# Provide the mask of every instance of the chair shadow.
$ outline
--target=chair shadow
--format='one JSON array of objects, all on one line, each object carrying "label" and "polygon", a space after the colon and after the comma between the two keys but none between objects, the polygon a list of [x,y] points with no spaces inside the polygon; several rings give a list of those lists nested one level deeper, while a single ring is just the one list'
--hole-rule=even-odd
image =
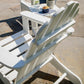
[{"label": "chair shadow", "polygon": [[[53,82],[54,82],[60,77],[53,75],[40,71],[39,71],[35,73],[29,80],[24,83],[25,84],[31,84],[36,78],[40,78],[46,80]],[[63,80],[60,84],[74,84],[68,80],[64,79]]]},{"label": "chair shadow", "polygon": [[4,20],[1,20],[0,23],[4,23],[3,22],[7,23],[9,27],[13,30],[13,32],[9,32],[4,34],[1,34],[0,37],[4,37],[9,36],[13,34],[22,30],[23,29],[21,23],[22,25],[22,21],[21,16],[17,16],[19,17],[16,17]]}]

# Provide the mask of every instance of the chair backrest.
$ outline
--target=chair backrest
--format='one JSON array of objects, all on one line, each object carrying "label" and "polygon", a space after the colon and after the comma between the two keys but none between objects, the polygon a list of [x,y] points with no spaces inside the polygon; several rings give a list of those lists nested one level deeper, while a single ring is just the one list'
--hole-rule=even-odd
[{"label": "chair backrest", "polygon": [[[20,1],[21,5],[21,11],[28,10],[26,11],[31,11],[31,10],[30,7],[31,9],[31,4],[34,3],[35,0],[31,0],[30,2],[26,0],[22,0]],[[46,3],[46,0],[39,0],[39,4]]]},{"label": "chair backrest", "polygon": [[30,46],[30,48],[27,53],[25,57],[23,58],[29,62],[29,63],[24,66],[24,69],[23,67],[21,71],[20,69],[20,72],[18,76],[18,80],[25,76],[25,75],[29,73],[35,68],[39,65],[43,63],[44,63],[44,61],[48,59],[51,54],[56,46],[56,44],[60,42],[62,40],[62,36],[63,36],[65,32],[66,34],[67,29],[74,24],[73,19],[76,15],[79,9],[78,6],[79,4],[77,2],[74,1],[70,2],[69,2],[65,8],[66,9],[62,8],[61,9],[58,13],[53,15],[51,20],[48,24],[47,21],[40,29],[37,34],[35,38],[32,42]]}]

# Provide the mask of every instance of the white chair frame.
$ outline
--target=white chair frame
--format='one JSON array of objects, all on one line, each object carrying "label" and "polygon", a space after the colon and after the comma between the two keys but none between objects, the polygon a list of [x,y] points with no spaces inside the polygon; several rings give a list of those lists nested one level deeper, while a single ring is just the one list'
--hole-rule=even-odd
[{"label": "white chair frame", "polygon": [[[74,33],[74,29],[71,26],[76,22],[73,19],[77,13],[79,9],[78,6],[78,2],[72,1],[74,2],[69,2],[67,8],[63,9],[63,8],[57,13],[59,14],[54,14],[51,19],[52,20],[47,21],[47,18],[46,20],[47,22],[42,21],[42,19],[38,19],[43,16],[39,16],[39,18],[36,18],[32,15],[36,15],[28,11],[25,11],[21,13],[23,17],[23,30],[1,41],[0,42],[0,75],[0,79],[6,84],[20,84],[24,83],[27,79],[41,68],[46,64],[49,62],[63,74],[54,84],[59,84],[66,76],[72,83],[77,84],[82,84],[82,83],[81,79],[66,67],[54,56],[53,51],[56,47],[58,43],[59,43],[64,39],[69,36],[73,31]],[[36,33],[36,34],[35,38],[31,38],[33,37],[28,33],[28,26],[26,21],[25,23],[25,18],[27,22],[27,20],[31,20],[39,22],[42,22],[43,25],[42,26]],[[69,10],[70,12],[69,11],[68,13],[68,8],[72,7],[74,8]],[[67,15],[67,19],[65,16],[67,14],[71,14],[69,16]],[[58,20],[59,22],[56,21]],[[30,15],[31,13],[31,17]],[[58,19],[59,17],[59,21]],[[27,14],[29,15],[26,15]]]}]

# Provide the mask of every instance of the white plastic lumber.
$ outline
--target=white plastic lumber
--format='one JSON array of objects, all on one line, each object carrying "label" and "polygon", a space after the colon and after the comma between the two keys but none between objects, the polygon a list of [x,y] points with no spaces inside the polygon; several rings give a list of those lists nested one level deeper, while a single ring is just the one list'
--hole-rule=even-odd
[{"label": "white plastic lumber", "polygon": [[[44,42],[45,42],[45,40],[49,39],[49,37],[55,36],[67,29],[72,26],[75,22],[73,19],[71,22],[66,25],[62,27],[58,30],[57,30],[52,33],[49,34],[51,35],[46,36],[43,38],[42,38],[42,34],[40,38],[38,37],[41,35],[37,34],[38,35],[37,38],[42,39],[38,41],[38,43],[37,41],[38,45]],[[48,32],[46,30],[44,33],[46,34]],[[45,39],[45,37],[46,37],[46,38]],[[46,33],[45,33],[45,32],[46,32]]]},{"label": "white plastic lumber", "polygon": [[16,55],[16,56],[20,54],[29,49],[29,48],[31,41],[28,42],[24,44],[12,51],[9,53]]},{"label": "white plastic lumber", "polygon": [[45,23],[39,30],[37,34],[35,40],[36,38],[36,41],[42,38],[43,38],[43,36],[45,33],[47,29],[48,25],[48,23]]},{"label": "white plastic lumber", "polygon": [[26,11],[30,11],[31,3],[28,2],[24,0],[21,0],[21,11],[28,10]]},{"label": "white plastic lumber", "polygon": [[51,64],[55,67],[62,73],[67,73],[67,77],[72,83],[77,84],[83,84],[80,78],[70,70],[65,66],[52,54],[53,59],[51,60]]},{"label": "white plastic lumber", "polygon": [[21,58],[15,56],[15,55],[10,53],[2,47],[0,47],[0,63],[5,65],[11,67],[15,66],[17,63],[21,61]]},{"label": "white plastic lumber", "polygon": [[30,47],[28,51],[27,52],[26,56],[23,58],[26,60],[28,60],[29,57],[32,56],[37,49],[37,47],[34,43],[33,41],[30,45]]},{"label": "white plastic lumber", "polygon": [[30,34],[29,31],[29,18],[28,18],[24,16],[22,16],[23,28],[28,34]]},{"label": "white plastic lumber", "polygon": [[[27,75],[22,78],[17,80],[15,81],[17,81],[16,84],[19,84],[27,80],[28,78],[29,77],[39,70],[41,68],[46,64],[52,60],[54,58],[52,57],[49,58],[43,63],[38,66],[33,70],[29,73],[27,74],[25,74]],[[21,71],[21,70],[20,69],[20,71]],[[19,74],[18,75],[19,77]],[[17,76],[17,78],[18,78],[18,77]]]},{"label": "white plastic lumber", "polygon": [[71,18],[73,18],[78,14],[79,8],[79,4],[77,3],[75,3],[75,7],[73,8],[72,13],[74,10],[73,16],[71,13]]},{"label": "white plastic lumber", "polygon": [[25,11],[21,12],[21,15],[26,17],[33,21],[35,21],[35,22],[43,24],[43,23],[51,21],[50,20],[50,18],[43,16],[39,14],[33,13],[28,11]]},{"label": "white plastic lumber", "polygon": [[38,57],[38,62],[36,63],[36,67],[37,66],[44,62],[48,59],[49,59],[49,52],[47,50],[45,54]]},{"label": "white plastic lumber", "polygon": [[11,81],[14,81],[12,80],[16,79],[18,72],[15,70],[14,70],[6,76],[7,79]]},{"label": "white plastic lumber", "polygon": [[0,73],[4,75],[8,73],[8,72],[12,70],[12,69],[9,68],[5,66],[4,65],[1,69],[0,67]]},{"label": "white plastic lumber", "polygon": [[0,46],[2,46],[8,43],[21,36],[25,34],[25,31],[23,30],[19,32],[13,35],[12,35],[5,39],[0,41]]},{"label": "white plastic lumber", "polygon": [[33,59],[25,69],[24,72],[24,76],[32,71],[35,67],[36,61],[37,63],[37,58],[35,59]]},{"label": "white plastic lumber", "polygon": [[67,73],[64,73],[59,79],[58,78],[54,84],[59,84],[67,75]]},{"label": "white plastic lumber", "polygon": [[4,49],[10,50],[14,48],[27,41],[27,40],[31,40],[32,37],[28,34],[24,36],[16,40],[15,40],[9,44],[3,47],[6,48]]},{"label": "white plastic lumber", "polygon": [[[56,44],[62,41],[65,38],[70,35],[69,34],[71,34],[74,30],[73,28],[69,28],[69,29],[61,33],[60,36],[53,36],[47,39],[47,41],[44,41],[44,43],[41,44],[41,45],[39,45],[39,47],[38,47],[38,52],[37,52],[37,55],[38,53],[42,54],[44,51],[47,51],[50,48]],[[46,46],[44,47],[44,45]],[[67,32],[67,31],[69,31]],[[46,45],[45,45],[46,44]],[[44,48],[43,47],[44,47]],[[48,53],[49,53],[49,52]]]},{"label": "white plastic lumber", "polygon": [[[53,42],[52,42],[53,37],[52,38],[49,38],[50,40],[49,41],[51,41],[52,43],[51,42],[50,45],[45,47],[44,46],[46,44],[47,45],[49,42],[47,41],[43,43],[42,45],[35,46],[34,44],[32,47],[30,48],[29,53],[27,53],[26,57],[25,57],[25,59],[31,61],[40,55],[43,54],[44,52],[51,48],[50,47],[52,47],[52,44],[53,46],[56,44],[60,42],[64,39],[69,36],[69,34],[71,34],[73,30],[73,28],[70,28],[70,30],[68,30],[68,32],[67,31],[65,31],[66,33],[62,35],[59,39]],[[31,56],[30,59],[28,59],[30,55]],[[36,53],[33,55],[33,53]],[[43,47],[44,47],[44,48]],[[38,52],[37,52],[38,51]],[[49,52],[48,52],[49,53]],[[32,56],[33,55],[33,56]]]},{"label": "white plastic lumber", "polygon": [[73,2],[70,7],[69,10],[71,7],[71,11],[70,9],[69,12],[66,17],[68,17],[63,21],[67,20],[68,20],[68,21],[72,19],[77,15],[79,9],[78,5],[79,7],[79,3],[75,2]]},{"label": "white plastic lumber", "polygon": [[[66,6],[64,11],[60,18],[60,20],[57,26],[58,27],[59,27],[65,24],[65,22],[66,24],[69,17],[66,16],[70,16],[69,15],[73,7],[73,5],[76,3],[71,3],[71,4]],[[70,22],[70,19],[69,20]]]},{"label": "white plastic lumber", "polygon": [[47,29],[46,35],[52,32],[53,31],[55,31],[53,30],[59,28],[57,26],[59,22],[61,16],[62,16],[64,9],[65,8],[61,8],[59,12],[58,13],[53,15],[50,21],[49,25]]},{"label": "white plastic lumber", "polygon": [[36,22],[31,22],[32,28],[32,32],[34,33],[35,37],[38,30],[39,30],[38,23]]}]

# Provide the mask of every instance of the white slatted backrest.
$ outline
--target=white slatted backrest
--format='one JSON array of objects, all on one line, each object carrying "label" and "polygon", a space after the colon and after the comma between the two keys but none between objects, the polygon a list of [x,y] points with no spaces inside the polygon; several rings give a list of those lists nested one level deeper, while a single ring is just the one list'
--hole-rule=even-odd
[{"label": "white slatted backrest", "polygon": [[[61,27],[70,22],[70,21],[72,21],[73,18],[74,18],[77,14],[79,9],[78,7],[79,6],[78,2],[72,1],[68,3],[64,10],[64,8],[61,8],[60,11],[58,12],[58,14],[55,14],[52,16],[51,20],[48,26],[47,26],[47,28],[44,29],[43,33],[41,32],[41,34],[40,35],[38,35],[37,39],[39,39],[42,38],[48,35],[49,34],[55,32],[55,30],[56,30]],[[42,34],[44,35],[42,36]],[[44,32],[45,32],[45,33]],[[44,34],[43,33],[44,33]],[[42,37],[41,37],[42,36]]]},{"label": "white slatted backrest", "polygon": [[53,31],[54,31],[58,28],[64,25],[69,22],[77,15],[79,8],[78,9],[79,3],[75,1],[72,1],[68,3],[67,4],[64,11],[63,12],[59,19],[58,23]]},{"label": "white slatted backrest", "polygon": [[[79,3],[77,2],[75,2],[74,6],[69,15],[70,18],[68,19],[73,19],[77,14],[79,10]],[[69,4],[69,3],[68,2],[68,4]]]}]

